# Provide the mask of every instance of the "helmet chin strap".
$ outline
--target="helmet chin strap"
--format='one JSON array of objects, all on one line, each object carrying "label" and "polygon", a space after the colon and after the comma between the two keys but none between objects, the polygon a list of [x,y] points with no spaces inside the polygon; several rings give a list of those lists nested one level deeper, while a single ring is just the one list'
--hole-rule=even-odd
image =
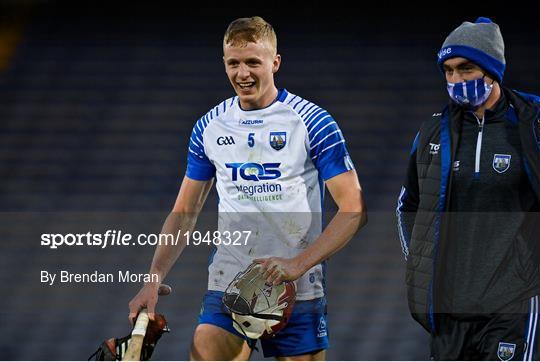
[{"label": "helmet chin strap", "polygon": [[248,337],[246,333],[241,324],[237,322],[234,318],[231,318],[234,324],[235,322],[237,326],[238,326],[246,341],[250,349],[257,351],[258,351],[258,348],[256,346],[256,340]]},{"label": "helmet chin strap", "polygon": [[276,306],[268,313],[252,313],[248,315],[250,315],[257,318],[267,320],[282,321],[283,319],[283,314],[282,316],[278,316],[274,314],[272,314],[273,312],[285,309],[288,305],[287,302],[285,302]]}]

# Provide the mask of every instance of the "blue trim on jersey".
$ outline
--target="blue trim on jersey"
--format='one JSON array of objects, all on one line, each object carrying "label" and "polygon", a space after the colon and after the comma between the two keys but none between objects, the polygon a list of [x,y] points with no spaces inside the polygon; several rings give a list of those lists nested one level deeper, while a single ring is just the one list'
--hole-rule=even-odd
[{"label": "blue trim on jersey", "polygon": [[300,116],[307,121],[303,122],[305,123],[309,122],[310,119],[317,114],[318,114],[319,111],[325,111],[319,107],[315,105],[314,106],[316,107],[313,107],[302,115],[300,115]]},{"label": "blue trim on jersey", "polygon": [[[189,143],[187,159],[188,159],[186,174],[187,177],[194,180],[205,181],[212,179],[215,175],[216,171],[215,167],[207,157],[204,146],[204,132],[210,121],[219,115],[219,109],[222,105],[225,112],[226,107],[226,103],[230,100],[226,100],[213,108],[197,121],[193,128]],[[231,98],[231,105],[234,100],[236,97]]]},{"label": "blue trim on jersey", "polygon": [[298,112],[300,115],[305,108],[307,106],[311,104],[310,102],[306,102],[302,107],[299,111],[298,109]]},{"label": "blue trim on jersey", "polygon": [[319,108],[316,105],[311,103],[310,107],[308,107],[304,113],[303,115],[301,112],[299,112],[301,117],[305,116],[308,113],[313,109],[316,108],[314,109]]},{"label": "blue trim on jersey", "polygon": [[288,100],[290,101],[286,103],[289,104],[295,99],[299,96],[295,95],[291,98],[293,99]]},{"label": "blue trim on jersey", "polygon": [[[310,143],[311,147],[314,143],[319,143],[318,141],[326,136],[331,132],[337,129],[337,123],[332,119],[329,114],[318,121],[316,125],[311,130],[308,135],[311,141]],[[328,119],[325,123],[324,121]]]},{"label": "blue trim on jersey", "polygon": [[277,101],[282,102],[287,98],[288,94],[289,94],[287,90],[283,88],[284,89],[279,89],[278,94]]},{"label": "blue trim on jersey", "polygon": [[283,94],[285,94],[285,98],[288,94],[288,92],[284,89],[279,89],[276,97],[273,102],[268,105],[268,106],[260,108],[245,110],[241,107],[240,100],[238,99],[238,108],[244,112],[250,112],[262,110],[266,109],[270,107],[275,103],[278,102],[282,102]]},{"label": "blue trim on jersey", "polygon": [[305,101],[305,100],[299,97],[300,99],[293,107],[296,111],[296,107],[298,107],[298,106],[301,102]]},{"label": "blue trim on jersey", "polygon": [[188,156],[188,163],[185,175],[189,178],[193,180],[202,181],[207,181],[211,179],[215,176],[216,171],[214,167],[210,168],[206,162],[199,159],[195,157],[190,153]]},{"label": "blue trim on jersey", "polygon": [[328,112],[323,109],[319,109],[318,111],[313,114],[308,118],[306,118],[305,122],[306,126],[308,129],[308,133],[312,133],[313,128],[318,125],[321,120],[325,117],[331,116]]},{"label": "blue trim on jersey", "polygon": [[326,181],[336,176],[349,171],[352,170],[343,159],[350,157],[347,155],[340,159],[332,159],[327,162],[323,165],[319,167],[319,171],[323,179]]},{"label": "blue trim on jersey", "polygon": [[[292,108],[302,119],[306,127],[308,135],[310,156],[314,164],[323,180],[327,180],[344,172],[354,169],[347,150],[344,139],[338,125],[331,115],[325,110],[306,100],[295,95],[287,102]],[[294,100],[297,100],[295,104],[291,105]]]},{"label": "blue trim on jersey", "polygon": [[334,121],[330,114],[327,112],[325,112],[320,114],[316,117],[307,125],[308,127],[308,133],[311,139],[317,134],[318,134],[321,129],[323,129]]},{"label": "blue trim on jersey", "polygon": [[[272,357],[280,357],[300,355],[329,348],[329,341],[326,314],[327,316],[327,308],[326,297],[316,299],[296,302],[292,313],[288,323],[285,328],[276,334],[274,338],[260,340],[263,352],[265,358]],[[241,338],[247,339],[234,328],[232,318],[222,302],[223,292],[215,291],[207,291],[203,299],[203,303],[198,320],[199,324],[209,324],[217,326]],[[250,340],[251,343],[256,343],[256,340]]]},{"label": "blue trim on jersey", "polygon": [[[311,149],[310,154],[313,157],[318,155],[324,151],[324,147],[328,147],[329,143],[331,146],[337,142],[344,142],[342,135],[340,130],[335,128],[337,128],[337,124],[334,128],[335,130],[331,131],[332,132],[327,133],[325,137],[319,140],[320,137],[316,138],[318,142],[314,144],[310,144]],[[336,124],[334,123],[332,126]]]}]

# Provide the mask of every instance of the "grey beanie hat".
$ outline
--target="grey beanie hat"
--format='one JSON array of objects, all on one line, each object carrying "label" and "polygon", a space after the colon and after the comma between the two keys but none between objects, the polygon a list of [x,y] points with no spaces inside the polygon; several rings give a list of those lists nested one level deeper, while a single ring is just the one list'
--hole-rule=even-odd
[{"label": "grey beanie hat", "polygon": [[444,60],[454,57],[463,57],[471,61],[481,67],[492,75],[501,83],[503,78],[506,64],[504,53],[504,42],[498,25],[492,22],[489,18],[479,17],[475,23],[468,22],[464,22],[449,34],[438,54],[438,65],[442,72]]}]

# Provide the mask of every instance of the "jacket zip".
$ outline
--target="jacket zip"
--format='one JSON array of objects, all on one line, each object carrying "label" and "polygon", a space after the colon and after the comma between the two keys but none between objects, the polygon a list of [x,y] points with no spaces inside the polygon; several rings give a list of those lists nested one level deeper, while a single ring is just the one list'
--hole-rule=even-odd
[{"label": "jacket zip", "polygon": [[481,120],[473,113],[478,123],[479,129],[477,139],[476,149],[475,162],[475,177],[479,177],[480,169],[480,160],[482,144],[483,130],[485,118],[485,116],[483,116]]}]

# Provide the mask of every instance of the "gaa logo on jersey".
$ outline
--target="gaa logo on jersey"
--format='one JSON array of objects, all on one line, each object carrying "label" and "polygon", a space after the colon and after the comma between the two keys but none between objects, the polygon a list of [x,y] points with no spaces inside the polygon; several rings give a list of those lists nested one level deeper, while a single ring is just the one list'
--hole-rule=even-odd
[{"label": "gaa logo on jersey", "polygon": [[511,155],[503,154],[494,154],[493,163],[493,167],[495,171],[499,173],[503,173],[509,169],[510,165]]},{"label": "gaa logo on jersey", "polygon": [[500,341],[498,348],[497,355],[501,361],[507,361],[511,360],[514,356],[516,347],[516,344],[501,342]]},{"label": "gaa logo on jersey", "polygon": [[286,143],[286,132],[270,132],[270,140],[269,138],[270,145],[273,149],[278,150],[278,151],[285,147]]},{"label": "gaa logo on jersey", "polygon": [[216,141],[217,145],[223,146],[224,145],[231,145],[235,144],[234,138],[231,136],[219,136]]}]

